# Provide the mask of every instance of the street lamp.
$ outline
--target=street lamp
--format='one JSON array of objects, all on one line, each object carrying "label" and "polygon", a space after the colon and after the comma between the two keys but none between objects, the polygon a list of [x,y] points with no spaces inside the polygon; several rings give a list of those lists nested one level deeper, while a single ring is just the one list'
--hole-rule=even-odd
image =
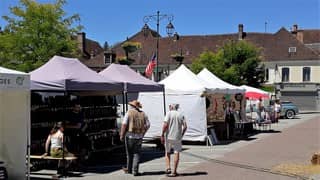
[{"label": "street lamp", "polygon": [[158,10],[156,15],[150,15],[144,16],[143,20],[145,24],[143,28],[144,35],[147,36],[147,31],[149,28],[147,24],[148,22],[152,20],[156,22],[157,28],[157,33],[156,50],[156,72],[155,81],[158,82],[159,80],[159,68],[158,70],[159,62],[159,41],[160,37],[159,30],[159,24],[161,20],[166,19],[170,22],[168,24],[166,27],[166,31],[169,37],[170,37],[173,35],[174,31],[174,27],[172,23],[171,22],[173,19],[173,15],[164,14],[160,14],[160,10],[159,12]]}]

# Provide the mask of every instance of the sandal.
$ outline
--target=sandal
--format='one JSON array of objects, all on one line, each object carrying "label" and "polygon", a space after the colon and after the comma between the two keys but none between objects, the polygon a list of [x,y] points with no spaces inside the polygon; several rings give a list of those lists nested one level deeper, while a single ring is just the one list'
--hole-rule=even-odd
[{"label": "sandal", "polygon": [[170,173],[171,175],[171,168],[167,168],[165,172],[165,174],[169,175]]},{"label": "sandal", "polygon": [[176,177],[180,175],[177,173],[172,173],[167,175],[169,177]]}]

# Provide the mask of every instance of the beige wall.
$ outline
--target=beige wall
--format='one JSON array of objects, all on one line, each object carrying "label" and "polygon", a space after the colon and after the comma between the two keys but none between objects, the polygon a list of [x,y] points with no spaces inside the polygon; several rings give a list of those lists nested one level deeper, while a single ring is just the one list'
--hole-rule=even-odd
[{"label": "beige wall", "polygon": [[311,69],[311,82],[313,82],[320,83],[320,66],[312,66]]},{"label": "beige wall", "polygon": [[279,68],[279,72],[275,74],[275,73],[274,69],[269,68],[269,80],[267,83],[267,84],[271,84],[275,82],[281,82],[282,78],[281,79],[282,72],[282,68],[288,67],[289,69],[289,82],[292,83],[302,83],[303,81],[303,67],[311,67],[310,82],[315,83],[320,83],[320,66],[282,66],[280,67]]},{"label": "beige wall", "polygon": [[297,83],[302,82],[302,67],[300,66],[290,66],[289,69],[289,82],[293,83]]}]

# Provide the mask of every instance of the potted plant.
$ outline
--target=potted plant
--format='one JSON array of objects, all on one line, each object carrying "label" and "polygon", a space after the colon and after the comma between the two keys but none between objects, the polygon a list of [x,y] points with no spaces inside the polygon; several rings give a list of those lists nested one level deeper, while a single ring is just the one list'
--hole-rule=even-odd
[{"label": "potted plant", "polygon": [[125,65],[131,65],[134,61],[134,59],[128,58],[125,56],[121,56],[117,58],[117,62],[120,64]]},{"label": "potted plant", "polygon": [[172,54],[171,57],[180,64],[182,64],[182,62],[184,58],[184,56],[180,53],[181,54],[177,53],[176,54]]},{"label": "potted plant", "polygon": [[141,43],[137,42],[129,41],[124,42],[121,46],[125,51],[126,53],[130,53],[134,52],[139,49],[141,48]]}]

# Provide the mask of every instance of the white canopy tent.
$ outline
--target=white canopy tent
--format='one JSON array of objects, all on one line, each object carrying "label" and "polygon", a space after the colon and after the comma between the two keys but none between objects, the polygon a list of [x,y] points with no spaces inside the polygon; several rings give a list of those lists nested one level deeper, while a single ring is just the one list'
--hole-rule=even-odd
[{"label": "white canopy tent", "polygon": [[[212,88],[213,93],[218,94],[229,95],[238,94],[242,94],[243,99],[244,97],[245,89],[241,87],[236,86],[222,80],[209,71],[208,69],[204,68],[202,71],[197,74],[197,77],[202,80],[211,85],[211,90]],[[245,112],[245,106],[244,101],[241,101],[240,104],[240,117],[242,117],[241,120],[245,120],[246,119]],[[219,119],[223,118],[222,117],[221,114],[223,114],[224,113],[220,113],[220,117]],[[210,118],[207,120],[211,120]],[[222,111],[221,107],[220,110]]]},{"label": "white canopy tent", "polygon": [[30,78],[28,74],[0,67],[0,161],[4,161],[6,168],[8,172],[9,179],[16,179],[18,180],[26,178],[26,172],[30,172],[26,164],[27,146],[30,139],[30,132],[29,134],[30,126]]},{"label": "white canopy tent", "polygon": [[[183,136],[183,140],[194,141],[205,141],[207,134],[206,104],[205,97],[201,96],[206,92],[210,92],[210,89],[206,88],[206,83],[201,80],[186,67],[182,65],[168,77],[158,83],[164,84],[165,88],[166,104],[176,103],[180,104],[180,111],[185,115],[187,122],[188,128],[184,137]],[[151,126],[144,137],[148,138],[155,138],[161,135],[163,121],[164,119],[162,101],[162,93],[139,93],[138,99],[142,104],[144,112],[145,111],[149,118]],[[169,106],[164,106],[167,108]]]},{"label": "white canopy tent", "polygon": [[235,86],[224,81],[219,78],[209,71],[208,69],[204,68],[202,71],[197,74],[197,77],[201,79],[211,85],[211,87],[215,93],[222,93],[229,94],[244,93],[245,91],[245,89],[241,87]]}]

